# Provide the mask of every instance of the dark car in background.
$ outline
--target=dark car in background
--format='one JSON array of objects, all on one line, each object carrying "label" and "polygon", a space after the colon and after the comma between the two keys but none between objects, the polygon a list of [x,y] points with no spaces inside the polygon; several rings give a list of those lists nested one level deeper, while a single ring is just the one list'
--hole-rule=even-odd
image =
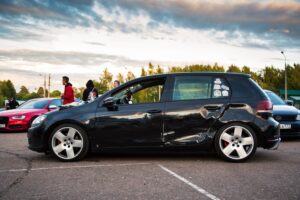
[{"label": "dark car in background", "polygon": [[58,108],[61,104],[61,99],[47,98],[38,98],[36,99],[28,100],[17,108],[18,109],[7,110],[0,112],[0,131],[27,131],[31,124],[34,119],[41,115],[53,110],[58,109]]},{"label": "dark car in background", "polygon": [[104,94],[93,102],[86,104],[45,114],[34,120],[28,132],[29,149],[39,152],[50,152],[59,159],[63,161],[69,161],[80,160],[90,151],[94,152],[115,149],[123,150],[131,148],[141,150],[146,148],[177,149],[193,148],[197,151],[209,150],[214,149],[220,157],[228,161],[237,162],[245,161],[255,154],[257,147],[268,149],[276,149],[280,141],[279,123],[272,118],[272,104],[263,90],[251,79],[249,75],[229,73],[173,73],[142,77],[128,82]]},{"label": "dark car in background", "polygon": [[284,137],[299,137],[300,135],[300,110],[291,105],[288,105],[289,101],[288,103],[281,99],[278,95],[271,91],[267,90],[265,90],[266,94],[268,95],[271,100],[273,104],[273,115],[274,119],[280,123],[280,128],[281,136]]}]

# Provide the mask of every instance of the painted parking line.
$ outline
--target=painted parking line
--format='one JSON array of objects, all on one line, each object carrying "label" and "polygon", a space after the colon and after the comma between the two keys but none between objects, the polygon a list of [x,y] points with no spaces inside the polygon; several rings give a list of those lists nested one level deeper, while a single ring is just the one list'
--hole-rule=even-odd
[{"label": "painted parking line", "polygon": [[[121,163],[119,164],[111,164],[93,165],[84,165],[66,166],[49,167],[37,168],[32,168],[28,171],[37,171],[46,170],[63,169],[71,169],[88,168],[92,168],[109,167],[126,166],[144,165],[148,165],[152,163]],[[4,170],[0,170],[0,173],[15,172],[21,172],[29,170],[25,168],[20,168],[22,169],[16,169]]]},{"label": "painted parking line", "polygon": [[204,189],[194,184],[183,177],[179,175],[167,168],[159,164],[158,165],[159,167],[173,176],[180,180],[186,184],[190,186],[197,191],[202,194],[213,200],[220,200],[219,198],[212,194],[208,192]]}]

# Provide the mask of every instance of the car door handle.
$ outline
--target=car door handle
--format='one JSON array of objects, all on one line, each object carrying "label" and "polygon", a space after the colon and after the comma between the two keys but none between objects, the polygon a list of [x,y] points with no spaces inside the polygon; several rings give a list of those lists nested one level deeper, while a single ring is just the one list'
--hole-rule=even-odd
[{"label": "car door handle", "polygon": [[163,111],[161,110],[154,109],[152,110],[148,110],[147,113],[152,114],[161,113]]},{"label": "car door handle", "polygon": [[209,111],[216,111],[221,109],[223,107],[219,106],[204,106],[205,109]]}]

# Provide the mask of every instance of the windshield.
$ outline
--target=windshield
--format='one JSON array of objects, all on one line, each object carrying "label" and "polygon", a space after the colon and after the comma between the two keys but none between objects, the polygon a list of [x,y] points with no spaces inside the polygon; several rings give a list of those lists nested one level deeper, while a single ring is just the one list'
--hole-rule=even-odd
[{"label": "windshield", "polygon": [[32,101],[28,101],[23,104],[18,108],[20,109],[42,109],[46,106],[49,101],[50,100],[30,100]]},{"label": "windshield", "polygon": [[272,92],[266,92],[269,97],[271,100],[273,105],[286,105],[286,104],[279,96]]}]

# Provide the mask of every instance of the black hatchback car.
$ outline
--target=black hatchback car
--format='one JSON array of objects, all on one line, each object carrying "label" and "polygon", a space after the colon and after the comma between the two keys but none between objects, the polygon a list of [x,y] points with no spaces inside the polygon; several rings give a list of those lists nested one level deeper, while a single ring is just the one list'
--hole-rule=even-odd
[{"label": "black hatchback car", "polygon": [[29,149],[40,152],[50,152],[59,159],[65,161],[72,161],[81,159],[90,151],[94,152],[114,148],[122,149],[135,148],[183,148],[191,147],[198,151],[214,149],[220,157],[226,160],[236,162],[243,161],[253,156],[257,148],[276,149],[280,141],[279,123],[272,118],[272,103],[262,89],[251,79],[249,75],[229,73],[174,73],[142,77],[128,82],[106,93],[93,102],[80,106],[53,112],[40,116],[33,123],[28,132]]}]

